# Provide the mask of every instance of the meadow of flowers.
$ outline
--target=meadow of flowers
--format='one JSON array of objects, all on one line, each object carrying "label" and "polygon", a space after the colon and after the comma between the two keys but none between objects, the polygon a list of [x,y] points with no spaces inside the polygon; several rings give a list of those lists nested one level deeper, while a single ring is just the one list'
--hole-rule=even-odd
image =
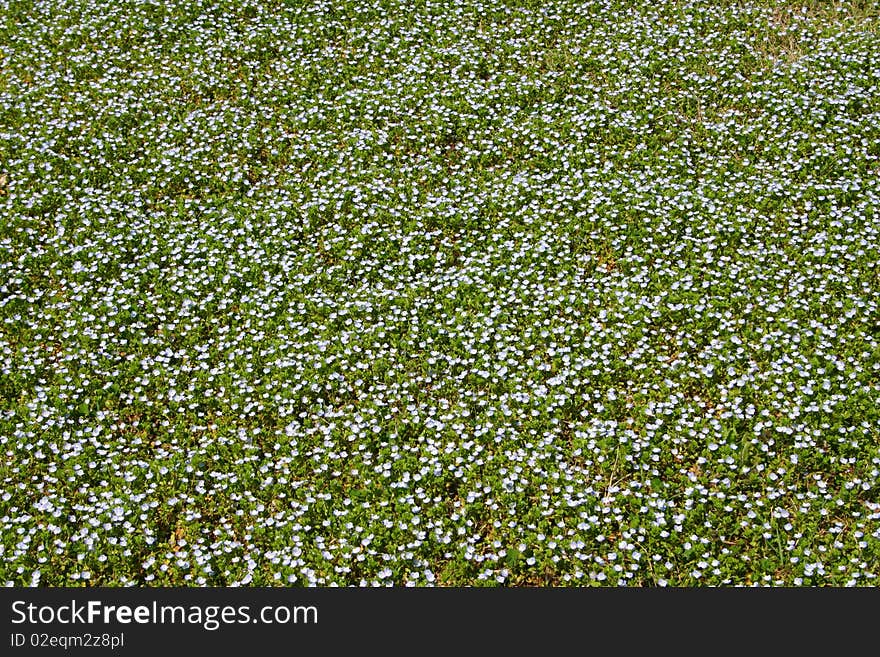
[{"label": "meadow of flowers", "polygon": [[876,2],[557,0],[301,0],[0,0],[0,581],[9,585],[680,585],[876,585],[880,564],[880,43]]}]

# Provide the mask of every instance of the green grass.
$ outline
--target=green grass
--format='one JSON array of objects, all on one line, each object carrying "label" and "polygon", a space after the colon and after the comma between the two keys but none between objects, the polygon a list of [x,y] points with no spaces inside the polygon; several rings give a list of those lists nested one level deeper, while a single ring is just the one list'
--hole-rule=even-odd
[{"label": "green grass", "polygon": [[471,2],[162,2],[0,2],[0,581],[15,585],[480,585],[875,586],[880,560],[880,276],[880,37],[876,2]]}]

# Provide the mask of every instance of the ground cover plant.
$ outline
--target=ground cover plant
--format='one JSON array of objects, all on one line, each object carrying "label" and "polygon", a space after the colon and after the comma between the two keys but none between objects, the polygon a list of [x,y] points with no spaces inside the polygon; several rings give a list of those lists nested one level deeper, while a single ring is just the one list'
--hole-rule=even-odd
[{"label": "ground cover plant", "polygon": [[433,0],[425,1],[0,0],[0,581],[15,585],[875,585],[880,566],[880,280],[880,45],[876,2],[753,2]]}]

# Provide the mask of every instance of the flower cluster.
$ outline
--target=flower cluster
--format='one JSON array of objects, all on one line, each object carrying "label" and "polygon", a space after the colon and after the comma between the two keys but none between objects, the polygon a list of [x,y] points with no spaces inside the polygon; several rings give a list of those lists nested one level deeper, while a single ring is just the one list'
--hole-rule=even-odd
[{"label": "flower cluster", "polygon": [[880,212],[880,37],[876,18],[845,3],[808,8],[783,0],[741,2],[424,0],[402,2],[207,0],[0,2],[0,581],[16,585],[638,585],[875,585],[880,561]]}]

